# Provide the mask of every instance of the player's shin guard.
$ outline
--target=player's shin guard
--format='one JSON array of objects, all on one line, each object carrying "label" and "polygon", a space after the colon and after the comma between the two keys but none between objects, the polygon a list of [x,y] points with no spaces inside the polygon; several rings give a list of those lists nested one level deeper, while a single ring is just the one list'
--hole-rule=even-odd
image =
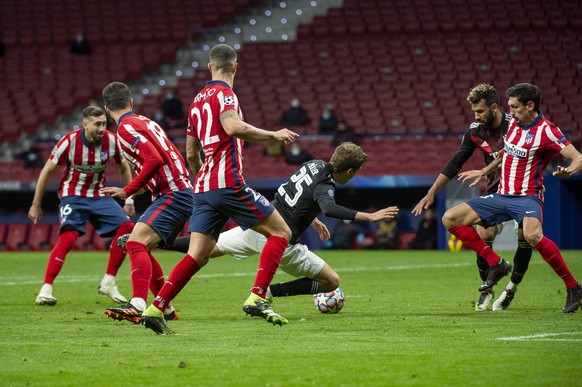
[{"label": "player's shin guard", "polygon": [[117,241],[120,236],[125,234],[129,234],[133,231],[134,223],[132,222],[125,222],[118,228],[116,233],[111,243],[109,250],[109,257],[106,270],[106,274],[111,276],[116,277],[118,271],[124,260],[126,255],[126,251],[117,245]]},{"label": "player's shin guard", "polygon": [[60,272],[65,261],[67,254],[71,250],[74,243],[78,236],[78,231],[74,230],[70,230],[68,231],[63,231],[60,235],[57,243],[53,248],[49,256],[45,273],[44,283],[52,285]]},{"label": "player's shin guard", "polygon": [[152,266],[147,247],[143,243],[132,241],[127,241],[126,248],[130,256],[131,266],[131,277],[133,292],[133,298],[140,298],[144,300],[147,300],[149,286],[152,274]]},{"label": "player's shin guard", "polygon": [[195,273],[199,271],[200,267],[196,261],[192,256],[186,255],[172,270],[167,280],[162,288],[158,293],[152,305],[163,312],[176,295],[181,291]]},{"label": "player's shin guard", "polygon": [[559,277],[563,279],[567,289],[576,287],[579,284],[571,273],[558,248],[554,242],[544,236],[542,239],[534,248],[539,251],[542,257],[552,268]]},{"label": "player's shin guard", "polygon": [[449,229],[448,231],[460,240],[467,246],[475,251],[479,255],[485,259],[490,266],[496,266],[500,259],[500,256],[482,239],[474,228],[470,226],[457,226]]},{"label": "player's shin guard", "polygon": [[511,282],[516,285],[522,281],[523,277],[528,269],[530,260],[532,255],[533,249],[525,239],[518,239],[518,247],[516,250],[514,257],[514,266],[511,277]]},{"label": "player's shin guard", "polygon": [[288,245],[288,240],[282,237],[276,236],[269,236],[260,256],[259,266],[252,291],[255,294],[265,299],[266,292],[276,272],[283,254]]}]

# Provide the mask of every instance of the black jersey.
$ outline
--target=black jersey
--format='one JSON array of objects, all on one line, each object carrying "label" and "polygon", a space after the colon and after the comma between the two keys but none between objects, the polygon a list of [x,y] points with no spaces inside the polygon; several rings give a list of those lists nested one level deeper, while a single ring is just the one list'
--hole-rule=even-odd
[{"label": "black jersey", "polygon": [[335,204],[335,193],[336,187],[333,178],[331,165],[321,160],[312,160],[301,165],[294,175],[279,187],[275,195],[274,206],[282,216],[292,231],[292,237],[289,243],[296,243],[303,233],[310,225],[317,215],[321,212],[330,217],[354,220],[356,212]]},{"label": "black jersey", "polygon": [[[503,149],[504,137],[507,131],[511,117],[508,113],[503,113],[503,118],[498,128],[487,129],[482,123],[477,122],[473,122],[463,136],[460,146],[444,168],[441,173],[451,179],[458,173],[464,164],[472,155],[477,148],[483,152],[486,165],[492,162],[495,158],[498,152]],[[486,194],[496,193],[500,178],[500,168],[487,176],[487,183]]]}]

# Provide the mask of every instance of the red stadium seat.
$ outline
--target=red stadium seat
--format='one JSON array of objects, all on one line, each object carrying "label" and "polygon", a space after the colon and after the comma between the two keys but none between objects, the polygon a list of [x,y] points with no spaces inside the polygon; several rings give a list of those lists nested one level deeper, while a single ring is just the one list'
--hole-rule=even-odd
[{"label": "red stadium seat", "polygon": [[51,224],[45,223],[38,224],[34,224],[30,226],[30,232],[28,238],[28,247],[30,250],[37,251],[49,250],[51,245],[49,240],[50,236]]},{"label": "red stadium seat", "polygon": [[73,246],[73,250],[80,251],[84,251],[92,249],[92,245],[93,235],[95,231],[93,227],[89,224],[87,224],[86,227],[86,234],[77,238],[74,243]]},{"label": "red stadium seat", "polygon": [[22,223],[18,223],[16,224],[9,224],[6,236],[6,250],[11,251],[18,251],[26,249],[26,244],[28,232],[28,224]]},{"label": "red stadium seat", "polygon": [[6,248],[6,237],[8,225],[4,223],[0,223],[0,250],[5,250]]}]

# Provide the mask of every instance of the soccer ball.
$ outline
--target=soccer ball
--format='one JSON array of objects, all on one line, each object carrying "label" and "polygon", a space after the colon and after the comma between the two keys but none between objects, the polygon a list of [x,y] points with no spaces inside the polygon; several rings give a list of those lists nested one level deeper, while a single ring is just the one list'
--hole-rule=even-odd
[{"label": "soccer ball", "polygon": [[343,292],[341,288],[338,288],[333,291],[326,293],[318,293],[313,296],[313,300],[316,308],[322,313],[327,313],[331,314],[338,313],[342,309],[344,305],[345,297]]}]

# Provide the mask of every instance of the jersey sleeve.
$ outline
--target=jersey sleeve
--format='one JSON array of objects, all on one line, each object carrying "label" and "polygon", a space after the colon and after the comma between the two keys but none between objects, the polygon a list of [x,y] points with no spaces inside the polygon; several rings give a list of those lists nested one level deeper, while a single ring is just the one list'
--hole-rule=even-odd
[{"label": "jersey sleeve", "polygon": [[355,218],[357,211],[355,211],[339,205],[335,201],[335,186],[331,183],[320,183],[314,190],[314,199],[318,204],[322,212],[325,216],[345,220],[355,220]]},{"label": "jersey sleeve", "polygon": [[547,138],[546,142],[548,147],[559,152],[564,148],[570,144],[566,137],[559,128],[554,125],[549,125],[544,130],[544,137]]},{"label": "jersey sleeve", "polygon": [[471,157],[475,150],[476,146],[472,140],[471,135],[471,129],[469,129],[463,136],[461,143],[459,147],[455,153],[448,162],[443,169],[441,173],[446,176],[450,179],[453,179],[460,170],[467,160]]},{"label": "jersey sleeve", "polygon": [[53,163],[57,165],[61,165],[65,164],[68,158],[68,152],[70,144],[70,136],[65,136],[60,139],[54,147],[49,158]]},{"label": "jersey sleeve", "polygon": [[217,97],[219,104],[219,116],[228,111],[232,110],[237,111],[237,99],[232,89],[226,88],[217,93]]}]

